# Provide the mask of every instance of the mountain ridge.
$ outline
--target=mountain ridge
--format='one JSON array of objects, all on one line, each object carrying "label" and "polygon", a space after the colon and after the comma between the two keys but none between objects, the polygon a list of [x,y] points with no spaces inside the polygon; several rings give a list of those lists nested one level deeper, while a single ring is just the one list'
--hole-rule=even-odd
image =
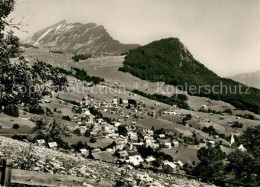
[{"label": "mountain ridge", "polygon": [[[260,90],[255,88],[249,88],[247,86],[227,78],[222,78],[195,59],[193,57],[185,46],[180,41],[178,38],[167,38],[152,42],[144,46],[131,50],[125,58],[124,67],[118,69],[124,72],[128,72],[144,80],[148,80],[153,82],[160,81],[164,82],[167,84],[177,86],[182,90],[187,91],[190,95],[206,97],[217,100],[221,100],[231,104],[237,108],[243,110],[248,110],[256,113],[260,113],[260,104],[259,100],[260,94]],[[222,85],[227,86],[224,91]],[[238,90],[240,86],[242,90]]]},{"label": "mountain ridge", "polygon": [[246,84],[253,87],[260,89],[260,70],[258,71],[250,72],[246,73],[242,73],[226,77],[236,81],[240,82],[244,84]]},{"label": "mountain ridge", "polygon": [[96,55],[119,55],[126,52],[139,46],[138,44],[123,44],[116,40],[111,37],[108,32],[103,25],[99,25],[95,23],[89,23],[85,24],[79,23],[67,23],[65,19],[52,25],[33,34],[23,41],[23,43],[41,47],[46,48],[50,50],[56,50],[64,52],[73,53],[87,54]]}]

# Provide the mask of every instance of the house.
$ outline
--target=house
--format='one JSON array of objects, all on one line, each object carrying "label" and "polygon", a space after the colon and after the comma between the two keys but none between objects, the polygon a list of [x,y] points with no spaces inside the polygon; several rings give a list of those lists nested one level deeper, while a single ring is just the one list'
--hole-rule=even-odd
[{"label": "house", "polygon": [[137,133],[131,132],[129,132],[128,135],[130,140],[134,140],[137,141],[138,140],[138,136]]},{"label": "house", "polygon": [[92,155],[94,159],[104,161],[106,162],[115,163],[115,159],[111,154],[111,153],[107,151],[97,152],[93,153],[93,152],[92,150]]},{"label": "house", "polygon": [[160,139],[165,138],[165,134],[159,134],[159,138],[162,138]]},{"label": "house", "polygon": [[128,100],[126,99],[121,101],[123,102],[122,103],[126,105],[128,104]]},{"label": "house", "polygon": [[135,166],[139,166],[140,164],[140,163],[144,162],[143,158],[139,155],[135,155],[133,156],[129,156],[129,158],[130,159],[126,160],[126,162],[131,164]]},{"label": "house", "polygon": [[156,160],[153,156],[149,156],[144,160],[148,163],[150,163]]},{"label": "house", "polygon": [[109,148],[105,150],[111,154],[112,154],[116,151],[114,149],[110,148]]},{"label": "house", "polygon": [[86,158],[89,154],[89,151],[86,149],[80,149],[80,152],[82,156],[86,156]]},{"label": "house", "polygon": [[202,105],[202,106],[200,107],[204,109],[208,107],[206,105]]},{"label": "house", "polygon": [[122,124],[119,122],[113,121],[115,122],[112,122],[110,123],[116,127],[120,126]]},{"label": "house", "polygon": [[246,149],[241,143],[239,147],[238,148],[238,149],[243,152],[247,150]]},{"label": "house", "polygon": [[163,148],[171,149],[171,143],[169,142],[164,142],[163,146],[165,147]]},{"label": "house", "polygon": [[80,126],[79,129],[81,134],[85,134],[85,132],[87,129],[87,127],[85,126]]},{"label": "house", "polygon": [[40,139],[38,140],[37,141],[38,145],[40,146],[44,146],[46,143],[44,139]]},{"label": "house", "polygon": [[154,142],[156,141],[152,139],[147,139],[145,143],[146,143],[146,147],[150,147],[154,149],[159,147],[159,144]]},{"label": "house", "polygon": [[172,162],[167,161],[163,161],[163,165],[165,166],[169,166],[170,167],[174,170],[176,170],[176,166],[177,168],[176,164],[175,164]]},{"label": "house", "polygon": [[58,145],[57,144],[56,142],[49,142],[48,144],[49,148],[54,149],[56,149]]},{"label": "house", "polygon": [[102,151],[98,148],[94,149],[93,148],[92,153],[94,153],[100,152]]},{"label": "house", "polygon": [[215,145],[215,141],[208,141],[211,145]]},{"label": "house", "polygon": [[177,112],[168,112],[169,115],[177,115]]},{"label": "house", "polygon": [[122,158],[126,158],[128,156],[128,152],[124,150],[123,151],[119,151],[118,153],[121,159]]},{"label": "house", "polygon": [[184,165],[183,162],[179,160],[180,161],[175,162],[181,167],[185,166]]},{"label": "house", "polygon": [[177,140],[173,140],[172,142],[174,147],[179,147],[179,142]]},{"label": "house", "polygon": [[112,98],[112,104],[114,105],[118,105],[118,101],[115,97],[113,100]]}]

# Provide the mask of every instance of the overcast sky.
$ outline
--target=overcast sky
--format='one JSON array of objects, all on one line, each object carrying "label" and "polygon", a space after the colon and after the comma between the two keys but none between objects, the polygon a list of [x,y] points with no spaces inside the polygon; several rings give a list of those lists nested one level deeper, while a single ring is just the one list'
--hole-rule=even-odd
[{"label": "overcast sky", "polygon": [[[104,25],[113,38],[118,40],[122,43],[137,43],[143,45],[162,38],[171,37],[178,37],[188,48],[195,58],[219,75],[224,76],[260,70],[260,0],[18,0],[14,11],[9,18],[15,18],[16,22],[23,20],[23,24],[27,24],[29,26],[22,28],[31,34],[64,19],[69,23],[75,22],[86,23],[93,22],[102,25]],[[29,37],[27,33],[15,32],[21,38]]]}]

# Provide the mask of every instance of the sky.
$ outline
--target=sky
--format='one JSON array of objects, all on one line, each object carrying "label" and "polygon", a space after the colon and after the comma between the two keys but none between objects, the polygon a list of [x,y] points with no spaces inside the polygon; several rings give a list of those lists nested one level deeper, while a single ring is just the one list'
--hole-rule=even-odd
[{"label": "sky", "polygon": [[84,24],[89,23],[96,23],[104,26],[112,37],[122,43],[132,43],[144,45],[156,40],[169,37],[177,37],[184,43],[196,59],[221,76],[227,76],[241,73],[252,72],[260,70],[260,0],[17,0],[14,11],[10,14],[9,19],[14,18],[14,22],[22,22],[24,26],[20,29],[29,33],[15,31],[16,35],[23,39],[38,31],[65,19],[69,23],[79,22]]}]

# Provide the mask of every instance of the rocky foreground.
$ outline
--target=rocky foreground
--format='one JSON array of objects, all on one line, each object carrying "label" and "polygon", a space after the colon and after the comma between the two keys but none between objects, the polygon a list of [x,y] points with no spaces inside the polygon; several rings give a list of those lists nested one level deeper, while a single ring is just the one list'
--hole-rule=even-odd
[{"label": "rocky foreground", "polygon": [[13,167],[17,169],[22,169],[34,171],[73,176],[78,177],[82,177],[93,180],[102,183],[102,181],[110,181],[105,184],[108,186],[112,186],[116,180],[120,180],[124,179],[130,183],[130,184],[135,185],[137,180],[142,181],[142,186],[204,186],[213,186],[211,185],[205,184],[195,180],[190,180],[183,178],[174,176],[167,174],[160,174],[145,170],[138,170],[131,167],[119,167],[113,164],[103,162],[84,158],[82,156],[75,154],[69,154],[37,146],[29,143],[23,142],[0,136],[0,158],[3,157],[13,160]]}]

